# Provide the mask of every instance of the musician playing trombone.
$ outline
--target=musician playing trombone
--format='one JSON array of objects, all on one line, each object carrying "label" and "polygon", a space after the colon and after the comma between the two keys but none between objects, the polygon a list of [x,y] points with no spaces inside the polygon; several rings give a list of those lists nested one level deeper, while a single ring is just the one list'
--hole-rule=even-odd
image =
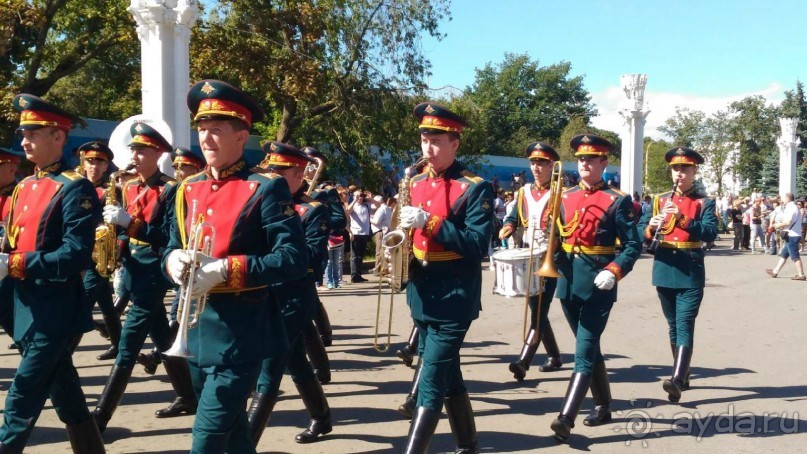
[{"label": "musician playing trombone", "polygon": [[305,234],[306,252],[310,268],[305,277],[270,287],[270,293],[280,302],[290,347],[288,351],[264,360],[248,412],[252,440],[257,445],[277,400],[283,372],[287,368],[311,418],[308,428],[296,437],[297,443],[308,443],[316,441],[319,436],[329,433],[332,428],[330,408],[323,390],[306,356],[306,348],[303,343],[304,334],[310,334],[314,341],[318,341],[317,351],[310,356],[325,355],[324,347],[312,323],[319,304],[315,282],[316,266],[320,265],[325,257],[330,229],[329,222],[330,213],[326,206],[314,200],[303,192],[303,173],[311,160],[305,153],[290,145],[274,142],[267,142],[262,146],[268,157],[260,165],[285,179],[294,197],[295,209],[301,218]]},{"label": "musician playing trombone", "polygon": [[[600,340],[617,295],[617,282],[631,271],[641,252],[641,245],[636,226],[635,214],[630,196],[606,184],[602,177],[608,163],[608,156],[614,147],[607,139],[591,134],[581,134],[572,138],[570,145],[578,159],[579,185],[563,192],[558,229],[562,238],[562,246],[556,257],[557,268],[562,275],[558,280],[556,295],[560,299],[565,316],[576,337],[575,362],[574,369],[560,414],[550,425],[558,441],[566,441],[582,403],[590,386],[596,409],[583,421],[586,426],[595,426],[611,421],[610,403],[611,397],[606,367],[600,347]],[[618,238],[622,249],[618,255],[615,246]]]},{"label": "musician playing trombone", "polygon": [[[247,166],[242,156],[253,123],[263,119],[264,113],[253,99],[234,86],[218,80],[202,80],[192,86],[187,95],[187,104],[197,128],[200,146],[206,162],[206,170],[183,181],[177,192],[176,213],[163,265],[168,276],[191,294],[180,308],[182,321],[193,312],[194,326],[180,329],[177,343],[186,349],[198,406],[193,428],[192,453],[256,453],[255,447],[250,436],[246,410],[247,400],[256,382],[263,359],[283,354],[289,346],[278,300],[270,294],[268,286],[305,277],[308,267],[302,225],[294,206],[288,184],[282,177]],[[188,250],[193,243],[200,244],[207,253]],[[207,301],[202,310],[200,301]]]},{"label": "musician playing trombone", "polygon": [[[173,339],[164,304],[164,299],[170,284],[161,271],[162,253],[168,242],[177,186],[175,180],[162,173],[158,166],[158,160],[162,154],[171,151],[171,146],[161,133],[147,123],[135,122],[130,126],[132,161],[137,178],[128,181],[122,189],[122,206],[106,205],[103,211],[104,221],[121,227],[120,238],[128,240],[128,250],[123,255],[123,265],[128,275],[132,306],[124,322],[117,357],[101,396],[93,413],[101,431],[105,430],[121,400],[147,335],[162,353],[171,347]],[[184,412],[191,413],[195,412],[196,400],[191,386],[187,362],[182,358],[172,358],[164,360],[166,373],[177,395],[175,403]]]},{"label": "musician playing trombone", "polygon": [[661,306],[669,328],[669,340],[674,362],[671,378],[663,382],[663,388],[668,394],[670,402],[679,402],[683,390],[689,389],[689,368],[693,351],[695,322],[704,293],[705,274],[703,242],[715,241],[718,231],[714,200],[694,186],[699,164],[705,161],[697,151],[684,147],[676,147],[665,153],[665,159],[669,164],[675,190],[654,196],[652,205],[653,209],[646,212],[639,223],[639,228],[647,241],[657,236],[661,239],[653,260],[652,284],[656,287]]},{"label": "musician playing trombone", "polygon": [[[503,240],[509,238],[519,225],[525,228],[524,240],[538,242],[545,238],[544,233],[552,220],[547,216],[551,210],[550,197],[550,184],[552,179],[553,163],[559,160],[559,155],[551,146],[537,141],[525,148],[534,182],[518,189],[515,207],[506,218],[503,226],[499,233],[499,238]],[[547,352],[547,361],[538,368],[542,372],[557,371],[562,365],[560,353],[548,317],[549,307],[555,292],[557,278],[543,278],[543,289],[540,294],[529,296],[530,326],[519,359],[509,364],[509,368],[517,381],[523,381],[540,342]],[[540,299],[540,313],[537,312]],[[540,279],[536,275],[531,279]]]},{"label": "musician playing trombone", "polygon": [[415,256],[410,265],[409,283],[406,288],[407,302],[419,333],[419,350],[422,366],[418,383],[417,405],[411,424],[405,453],[424,453],[435,430],[444,404],[458,450],[464,453],[478,453],[477,435],[471,404],[460,369],[460,348],[473,320],[478,317],[481,306],[481,260],[487,254],[493,227],[493,193],[491,184],[467,170],[455,159],[465,121],[458,115],[443,106],[428,102],[416,106],[413,113],[420,121],[421,150],[428,164],[423,173],[412,178],[409,188],[410,201],[401,200],[400,228],[412,230],[412,249]]}]

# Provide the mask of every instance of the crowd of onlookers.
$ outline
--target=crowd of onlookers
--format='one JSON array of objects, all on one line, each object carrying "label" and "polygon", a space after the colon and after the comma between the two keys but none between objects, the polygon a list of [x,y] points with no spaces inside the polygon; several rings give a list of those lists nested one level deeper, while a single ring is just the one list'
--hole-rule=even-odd
[{"label": "crowd of onlookers", "polygon": [[[779,196],[769,197],[754,191],[750,196],[740,197],[725,195],[716,199],[716,207],[721,225],[721,232],[726,233],[733,232],[734,236],[733,251],[749,251],[753,253],[768,253],[775,256],[781,247],[783,229],[774,226],[790,220],[785,219],[786,205]],[[800,249],[803,250],[805,246],[804,238],[807,233],[807,213],[804,199],[793,201],[799,214],[798,221],[787,229],[800,233]]]}]

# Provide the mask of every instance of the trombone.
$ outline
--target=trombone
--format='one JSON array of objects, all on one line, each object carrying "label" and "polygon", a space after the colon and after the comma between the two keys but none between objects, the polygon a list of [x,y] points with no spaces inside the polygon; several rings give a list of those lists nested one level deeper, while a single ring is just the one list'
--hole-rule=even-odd
[{"label": "trombone", "polygon": [[[178,334],[171,348],[164,352],[165,355],[178,357],[189,358],[193,356],[188,347],[188,330],[196,327],[205,308],[208,295],[206,294],[194,299],[193,294],[194,278],[199,265],[199,258],[198,254],[211,255],[213,242],[215,237],[215,228],[209,223],[203,222],[201,214],[197,220],[195,217],[197,200],[193,200],[192,219],[196,221],[192,225],[188,246],[186,250],[189,256],[189,264],[186,268],[182,278],[182,284],[179,291],[179,297],[178,308],[180,316],[180,321],[178,329]],[[191,311],[194,307],[195,302],[195,310],[191,318]]]},{"label": "trombone", "polygon": [[522,336],[526,344],[527,340],[527,320],[529,316],[529,305],[532,275],[538,276],[538,301],[536,312],[533,316],[535,320],[536,330],[535,342],[539,342],[541,337],[540,328],[540,316],[542,305],[545,278],[556,278],[561,277],[554,262],[554,254],[556,247],[558,233],[556,225],[558,218],[563,188],[562,161],[554,161],[550,182],[549,200],[547,206],[548,212],[547,221],[549,232],[547,239],[547,246],[545,251],[542,265],[537,271],[533,272],[534,250],[536,238],[540,232],[540,213],[532,217],[532,236],[530,240],[530,249],[527,272],[526,292]]},{"label": "trombone", "polygon": [[[305,195],[309,196],[313,193],[320,178],[325,168],[325,164],[323,159],[319,157],[311,157],[315,162],[308,165],[305,172],[304,176],[304,180],[308,182],[308,187],[305,192]],[[313,175],[309,175],[312,173],[313,171]]]}]

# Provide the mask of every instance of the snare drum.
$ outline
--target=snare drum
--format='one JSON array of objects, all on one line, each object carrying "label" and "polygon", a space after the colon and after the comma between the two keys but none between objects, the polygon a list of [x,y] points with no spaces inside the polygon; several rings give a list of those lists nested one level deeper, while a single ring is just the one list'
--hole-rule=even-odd
[{"label": "snare drum", "polygon": [[[495,267],[495,280],[493,293],[508,297],[526,296],[527,282],[527,268],[529,264],[530,250],[529,248],[502,250],[494,253],[492,257]],[[537,295],[539,291],[539,284],[540,278],[534,275],[530,277],[530,295]],[[533,250],[533,272],[540,267],[540,257],[544,251],[541,250]]]}]

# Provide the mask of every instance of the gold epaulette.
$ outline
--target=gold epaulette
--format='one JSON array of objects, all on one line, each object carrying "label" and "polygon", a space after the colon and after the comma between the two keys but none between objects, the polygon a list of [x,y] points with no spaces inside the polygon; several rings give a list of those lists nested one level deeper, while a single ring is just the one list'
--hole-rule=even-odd
[{"label": "gold epaulette", "polygon": [[268,170],[261,167],[254,167],[250,168],[250,170],[254,175],[258,175],[264,177],[268,179],[274,179],[280,177],[280,175],[273,172],[268,171]]},{"label": "gold epaulette", "polygon": [[66,170],[61,173],[61,175],[62,175],[69,179],[69,180],[74,181],[84,178],[84,176],[83,176],[74,170]]},{"label": "gold epaulette", "polygon": [[609,185],[608,188],[616,193],[621,196],[627,196],[628,194],[624,192],[619,189]]},{"label": "gold epaulette", "polygon": [[473,173],[466,169],[465,169],[461,171],[461,175],[465,178],[469,180],[471,182],[475,184],[478,184],[486,180],[483,179],[483,178]]}]

